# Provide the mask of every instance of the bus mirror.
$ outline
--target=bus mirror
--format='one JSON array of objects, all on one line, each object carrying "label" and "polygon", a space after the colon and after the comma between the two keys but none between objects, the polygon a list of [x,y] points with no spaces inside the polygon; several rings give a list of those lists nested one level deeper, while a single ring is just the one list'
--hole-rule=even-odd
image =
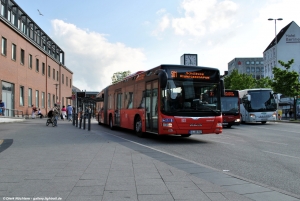
[{"label": "bus mirror", "polygon": [[225,92],[224,81],[222,78],[220,81],[221,97],[224,97],[225,96]]},{"label": "bus mirror", "polygon": [[245,95],[242,99],[243,103],[248,102],[252,101],[251,100],[251,95]]},{"label": "bus mirror", "polygon": [[158,75],[160,84],[160,88],[165,88],[167,84],[168,75],[167,74],[165,71],[166,70],[160,69],[156,71],[155,74]]}]

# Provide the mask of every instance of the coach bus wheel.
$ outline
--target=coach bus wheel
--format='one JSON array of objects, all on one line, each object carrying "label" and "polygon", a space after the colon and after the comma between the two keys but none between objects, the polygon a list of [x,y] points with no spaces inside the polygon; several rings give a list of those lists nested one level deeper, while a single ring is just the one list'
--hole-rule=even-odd
[{"label": "coach bus wheel", "polygon": [[227,127],[227,128],[231,128],[232,125],[228,124]]},{"label": "coach bus wheel", "polygon": [[183,134],[185,135],[181,135],[181,137],[190,137],[192,135],[190,134]]},{"label": "coach bus wheel", "polygon": [[144,135],[142,131],[142,123],[140,117],[137,117],[135,120],[134,126],[135,132],[136,133],[138,137],[144,137]]},{"label": "coach bus wheel", "polygon": [[110,115],[109,122],[109,126],[111,130],[114,130],[113,121],[112,122],[112,117]]},{"label": "coach bus wheel", "polygon": [[265,124],[266,124],[266,121],[263,121],[260,123]]}]

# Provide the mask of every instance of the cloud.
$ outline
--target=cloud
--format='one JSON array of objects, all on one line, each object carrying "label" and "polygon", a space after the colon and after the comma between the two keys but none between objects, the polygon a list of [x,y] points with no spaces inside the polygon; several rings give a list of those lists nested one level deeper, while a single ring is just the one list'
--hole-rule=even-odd
[{"label": "cloud", "polygon": [[143,63],[146,59],[142,49],[128,47],[122,43],[111,43],[107,40],[106,35],[81,29],[72,24],[57,19],[52,21],[53,34],[53,38],[65,53],[65,64],[73,73],[73,85],[82,90],[95,91],[100,91],[111,83],[111,76],[116,72],[129,70],[133,73],[144,69],[144,65]]},{"label": "cloud", "polygon": [[229,27],[235,22],[235,18],[237,14],[238,5],[232,1],[228,0],[184,0],[181,4],[181,8],[184,12],[184,16],[180,17],[172,17],[171,15],[165,14],[161,18],[158,26],[154,33],[158,34],[164,32],[168,28],[172,29],[176,35],[187,35],[197,37],[216,32]]}]

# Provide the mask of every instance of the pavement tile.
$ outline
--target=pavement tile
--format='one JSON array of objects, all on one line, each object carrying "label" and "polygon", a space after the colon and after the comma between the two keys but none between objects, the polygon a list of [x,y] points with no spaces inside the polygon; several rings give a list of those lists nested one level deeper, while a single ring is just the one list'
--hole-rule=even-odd
[{"label": "pavement tile", "polygon": [[144,185],[138,186],[137,184],[137,191],[138,195],[145,194],[145,195],[154,194],[170,194],[169,190],[168,189],[165,185],[165,184],[161,185]]},{"label": "pavement tile", "polygon": [[99,196],[101,195],[102,197],[104,190],[105,186],[100,186],[96,185],[98,186],[75,186],[72,190],[70,194],[70,196],[81,196],[85,195],[92,196]]},{"label": "pavement tile", "polygon": [[115,190],[117,191],[104,191],[103,197],[102,201],[138,201],[137,196],[137,195],[136,191],[121,191]]},{"label": "pavement tile", "polygon": [[172,195],[168,194],[162,194],[158,195],[152,194],[150,195],[138,195],[138,200],[141,201],[174,201],[174,197],[173,199]]}]

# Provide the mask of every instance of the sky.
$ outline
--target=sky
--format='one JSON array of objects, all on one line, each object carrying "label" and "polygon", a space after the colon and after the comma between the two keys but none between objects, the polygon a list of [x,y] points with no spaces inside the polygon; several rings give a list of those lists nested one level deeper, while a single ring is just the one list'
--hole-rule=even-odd
[{"label": "sky", "polygon": [[[275,36],[275,26],[278,34],[283,27],[293,21],[300,26],[299,0],[91,0],[87,1],[77,0],[53,0],[49,1],[33,0],[14,0],[30,18],[65,52],[65,66],[73,72],[73,85],[81,90],[92,91],[100,91],[111,84],[113,73],[128,70],[132,73],[153,68],[162,64],[180,64],[180,56],[190,53],[198,55],[198,65],[218,68],[222,76],[227,71],[229,62],[236,57],[263,57],[263,52]],[[268,21],[268,18],[284,18],[280,21]],[[39,15],[39,10],[44,15]]]}]

